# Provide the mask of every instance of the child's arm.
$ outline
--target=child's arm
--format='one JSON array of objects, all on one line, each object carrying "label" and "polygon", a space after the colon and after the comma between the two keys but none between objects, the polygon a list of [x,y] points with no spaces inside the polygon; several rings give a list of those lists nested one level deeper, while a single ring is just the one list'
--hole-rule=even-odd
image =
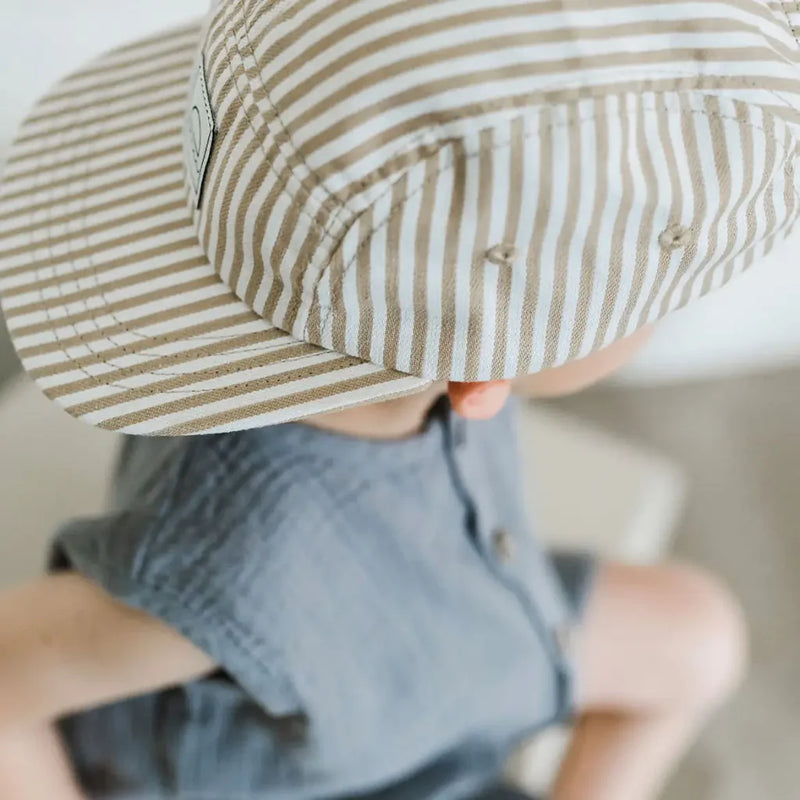
[{"label": "child's arm", "polygon": [[121,604],[78,575],[69,573],[42,579],[0,595],[0,796],[5,800],[72,800],[79,796],[50,725],[51,721],[65,714],[196,679],[215,668],[212,661],[188,641],[156,619]]},{"label": "child's arm", "polygon": [[84,800],[83,795],[73,779],[72,772],[55,730],[50,724],[40,724],[31,728],[0,736],[0,796],[8,800]]}]

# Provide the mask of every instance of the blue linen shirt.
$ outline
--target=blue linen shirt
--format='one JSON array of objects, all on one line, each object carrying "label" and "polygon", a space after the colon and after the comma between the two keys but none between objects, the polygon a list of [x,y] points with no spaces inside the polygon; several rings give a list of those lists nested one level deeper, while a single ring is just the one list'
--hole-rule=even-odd
[{"label": "blue linen shirt", "polygon": [[55,538],[51,568],[78,570],[121,601],[164,620],[212,656],[220,669],[203,680],[71,716],[60,727],[88,796],[102,800],[252,800],[314,800],[363,796],[376,800],[460,800],[478,792],[497,775],[510,749],[523,737],[571,713],[573,672],[559,635],[573,619],[589,586],[590,563],[578,558],[552,562],[532,534],[525,515],[512,410],[487,423],[458,420],[443,400],[433,409],[425,431],[409,440],[390,442],[348,438],[297,423],[206,438],[126,439],[115,484],[113,508],[105,516],[68,523]]}]

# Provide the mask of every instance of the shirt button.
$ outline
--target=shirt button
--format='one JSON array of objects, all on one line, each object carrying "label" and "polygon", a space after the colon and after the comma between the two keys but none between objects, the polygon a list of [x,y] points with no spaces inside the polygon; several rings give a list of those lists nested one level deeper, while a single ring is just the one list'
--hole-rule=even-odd
[{"label": "shirt button", "polygon": [[553,631],[554,637],[561,652],[565,657],[569,658],[575,655],[576,639],[576,631],[573,625],[563,625]]},{"label": "shirt button", "polygon": [[512,561],[516,554],[516,545],[513,536],[507,531],[503,529],[498,529],[493,533],[492,542],[494,551],[499,559],[506,563]]}]

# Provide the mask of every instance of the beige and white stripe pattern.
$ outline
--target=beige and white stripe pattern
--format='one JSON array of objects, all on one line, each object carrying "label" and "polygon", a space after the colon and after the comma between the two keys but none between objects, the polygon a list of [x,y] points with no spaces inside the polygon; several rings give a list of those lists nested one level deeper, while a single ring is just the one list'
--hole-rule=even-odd
[{"label": "beige and white stripe pattern", "polygon": [[[115,52],[63,82],[26,121],[7,165],[0,200],[0,288],[8,323],[26,366],[50,397],[95,425],[141,433],[198,433],[263,425],[418,389],[430,379],[478,380],[524,374],[588,354],[731,280],[788,233],[798,213],[795,161],[800,127],[800,50],[789,5],[758,0],[566,0],[389,0],[217,0],[205,25],[173,31]],[[182,125],[199,45],[217,130],[199,211],[195,211],[182,160]]]},{"label": "beige and white stripe pattern", "polygon": [[[7,321],[24,365],[48,395],[74,415],[106,428],[136,433],[190,433],[213,432],[267,424],[370,400],[377,390],[390,396],[415,389],[421,381],[302,343],[265,323],[218,279],[199,246],[196,229],[187,210],[180,147],[187,81],[201,31],[197,25],[115,53],[61,84],[58,95],[44,102],[26,125],[7,166],[0,204],[0,282]],[[68,109],[61,97],[80,98],[81,109]],[[114,81],[130,80],[129,89],[120,92]]]}]

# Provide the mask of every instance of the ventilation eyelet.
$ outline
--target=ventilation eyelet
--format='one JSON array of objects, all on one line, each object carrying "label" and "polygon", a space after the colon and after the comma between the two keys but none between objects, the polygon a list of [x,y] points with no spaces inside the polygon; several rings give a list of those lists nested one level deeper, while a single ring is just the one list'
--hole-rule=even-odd
[{"label": "ventilation eyelet", "polygon": [[498,266],[505,267],[512,267],[516,261],[519,253],[516,245],[508,243],[501,243],[489,249],[485,255],[486,260]]},{"label": "ventilation eyelet", "polygon": [[666,250],[676,250],[681,249],[689,245],[693,240],[693,233],[691,229],[678,223],[673,223],[664,230],[659,237],[659,243],[662,248]]}]

